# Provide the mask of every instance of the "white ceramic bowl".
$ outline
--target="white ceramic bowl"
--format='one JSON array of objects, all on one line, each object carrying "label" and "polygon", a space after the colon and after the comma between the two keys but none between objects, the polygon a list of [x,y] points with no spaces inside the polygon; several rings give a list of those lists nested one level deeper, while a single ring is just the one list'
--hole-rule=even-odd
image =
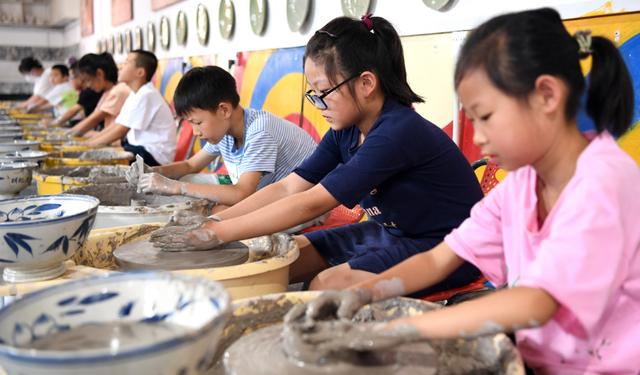
[{"label": "white ceramic bowl", "polygon": [[40,142],[36,141],[26,140],[12,140],[0,142],[0,152],[21,151],[33,150],[35,151],[39,149]]},{"label": "white ceramic bowl", "polygon": [[84,243],[94,224],[99,200],[91,196],[77,195],[45,195],[43,196],[32,196],[14,199],[0,200],[0,265],[4,267],[3,277],[6,282],[22,282],[48,279],[57,277],[65,271],[63,261],[73,256]]},{"label": "white ceramic bowl", "polygon": [[22,139],[23,135],[22,132],[0,132],[0,141],[2,142],[6,142],[11,140],[15,140]]},{"label": "white ceramic bowl", "polygon": [[37,163],[29,162],[19,162],[17,163],[0,163],[0,199],[10,198],[18,193],[31,184],[32,178],[32,171],[38,167]]},{"label": "white ceramic bowl", "polygon": [[[51,375],[164,374],[171,375],[202,374],[210,364],[230,312],[230,298],[220,283],[211,280],[154,272],[115,273],[106,277],[82,279],[41,290],[17,300],[0,311],[0,364],[9,374]],[[73,343],[59,337],[61,331],[65,335],[77,333],[81,328],[126,325],[132,330],[120,329],[121,335],[111,339],[104,339],[108,335],[87,337]],[[50,345],[37,344],[46,335]],[[155,338],[147,331],[155,331]]]},{"label": "white ceramic bowl", "polygon": [[0,162],[14,162],[27,161],[38,162],[44,160],[48,155],[48,153],[43,151],[27,150],[25,151],[20,151],[0,152]]}]

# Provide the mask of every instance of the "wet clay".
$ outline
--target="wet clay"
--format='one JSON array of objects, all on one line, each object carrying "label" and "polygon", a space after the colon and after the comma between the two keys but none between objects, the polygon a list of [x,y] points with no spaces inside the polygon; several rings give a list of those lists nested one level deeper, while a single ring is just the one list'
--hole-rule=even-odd
[{"label": "wet clay", "polygon": [[[441,375],[502,374],[506,375],[519,374],[522,368],[518,364],[518,355],[510,340],[501,334],[497,336],[487,336],[470,339],[442,340],[431,340],[429,343],[437,355],[437,374]],[[236,342],[243,344],[238,338],[256,330],[281,322],[284,316],[294,304],[303,302],[283,297],[276,300],[259,299],[250,303],[240,311],[235,311],[225,329],[223,337],[219,344],[216,365],[207,373],[212,375],[233,374],[241,374],[242,372],[224,368],[223,351],[231,350],[230,346]],[[359,310],[353,320],[363,322],[382,321],[424,313],[438,307],[438,305],[408,298],[394,298],[368,305]],[[245,348],[243,357],[245,362],[256,362],[258,366],[267,367],[275,366],[270,358],[260,356],[260,352],[272,347],[264,344],[252,352]],[[309,374],[314,372],[300,372],[299,366],[291,369],[290,374]],[[413,348],[418,343],[408,344],[408,348]],[[277,345],[278,350],[284,353],[281,346]],[[278,343],[276,335],[271,338]],[[399,375],[405,372],[394,372]],[[253,374],[260,372],[244,372]],[[277,331],[282,332],[281,328]]]},{"label": "wet clay", "polygon": [[104,206],[131,206],[133,200],[134,206],[156,207],[164,205],[168,205],[186,202],[195,201],[194,198],[179,196],[170,196],[155,194],[151,194],[137,193],[136,188],[126,183],[100,184],[77,187],[65,191],[65,193],[74,194],[84,194],[93,196],[100,199],[100,204]]},{"label": "wet clay", "polygon": [[80,152],[81,151],[69,152],[63,152],[63,158],[74,158],[84,160],[107,160],[120,159],[133,160],[134,156],[132,153],[124,151],[108,150],[92,150]]},{"label": "wet clay", "polygon": [[57,176],[77,178],[87,183],[99,183],[112,182],[110,183],[126,182],[125,173],[128,167],[120,166],[82,166],[78,167],[66,167],[48,168],[41,171],[39,173],[44,176]]},{"label": "wet clay", "polygon": [[236,265],[244,263],[249,259],[249,247],[240,242],[230,242],[211,250],[167,252],[155,247],[152,243],[147,240],[140,240],[126,244],[116,249],[113,254],[118,264],[125,270],[140,269],[163,270],[178,270],[202,268],[209,268]]},{"label": "wet clay", "polygon": [[400,374],[408,374],[424,375],[437,373],[437,354],[428,343],[421,343],[401,346],[388,350],[369,352],[346,351],[327,359],[326,363],[318,365],[298,363],[287,358],[282,348],[282,325],[279,324],[262,329],[242,337],[228,349],[224,356],[224,366],[227,374],[326,374],[365,375]]}]

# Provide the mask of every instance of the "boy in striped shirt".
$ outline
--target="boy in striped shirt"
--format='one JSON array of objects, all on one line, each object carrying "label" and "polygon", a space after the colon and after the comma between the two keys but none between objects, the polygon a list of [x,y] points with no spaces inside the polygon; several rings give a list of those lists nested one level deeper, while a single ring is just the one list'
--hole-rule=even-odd
[{"label": "boy in striped shirt", "polygon": [[[316,146],[311,136],[302,129],[290,122],[263,111],[240,106],[235,79],[223,69],[215,66],[209,66],[193,69],[186,73],[177,86],[173,103],[177,114],[191,123],[195,135],[207,141],[205,147],[190,159],[159,167],[145,168],[146,173],[139,177],[138,188],[144,192],[191,196],[208,199],[218,203],[217,210],[235,204],[265,186],[286,177],[313,152]],[[196,184],[174,180],[187,174],[199,172],[218,156],[222,156],[233,185]]]}]

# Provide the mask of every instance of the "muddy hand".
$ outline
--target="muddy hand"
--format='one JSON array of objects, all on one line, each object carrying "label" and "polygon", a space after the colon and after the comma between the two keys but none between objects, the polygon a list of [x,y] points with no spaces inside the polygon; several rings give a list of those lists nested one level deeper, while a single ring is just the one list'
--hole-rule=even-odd
[{"label": "muddy hand", "polygon": [[[134,163],[129,166],[129,167],[125,172],[125,176],[129,184],[135,186],[137,185],[140,178],[139,168],[137,164],[138,163]],[[152,172],[152,168],[148,166],[149,165],[143,163],[143,168],[145,173],[149,173]]]},{"label": "muddy hand", "polygon": [[284,320],[286,324],[302,320],[309,322],[320,320],[345,319],[350,320],[361,307],[372,302],[372,296],[370,291],[363,289],[356,290],[332,291],[327,291],[308,303],[294,306],[285,316]]},{"label": "muddy hand", "polygon": [[152,233],[150,240],[154,245],[164,251],[187,251],[208,250],[214,248],[223,244],[224,242],[218,238],[215,232],[207,226],[214,220],[207,219],[204,223],[198,224],[171,226],[164,227]]},{"label": "muddy hand", "polygon": [[373,351],[387,349],[400,345],[412,342],[423,340],[424,338],[414,326],[404,325],[391,328],[385,323],[358,323],[347,321],[335,321],[331,322],[317,322],[312,330],[301,334],[302,341],[317,348],[318,351],[326,353],[333,352],[339,352],[344,350],[365,351]]},{"label": "muddy hand", "polygon": [[180,226],[199,225],[210,220],[210,218],[199,213],[193,211],[187,210],[178,210],[173,213],[165,227],[176,226]]},{"label": "muddy hand", "polygon": [[179,195],[183,193],[185,183],[167,178],[157,173],[145,173],[140,178],[138,182],[138,190],[144,193],[156,193],[174,195]]}]

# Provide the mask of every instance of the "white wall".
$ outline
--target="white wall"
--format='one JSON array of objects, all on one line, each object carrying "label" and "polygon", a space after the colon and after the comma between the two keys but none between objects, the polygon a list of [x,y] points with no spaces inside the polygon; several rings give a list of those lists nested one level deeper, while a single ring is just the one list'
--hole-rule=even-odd
[{"label": "white wall", "polygon": [[[167,52],[156,43],[156,53],[159,58],[192,56],[222,53],[231,57],[238,51],[257,50],[304,45],[313,32],[335,17],[342,15],[340,0],[314,0],[311,21],[302,34],[289,31],[286,15],[286,0],[268,0],[268,18],[264,34],[260,36],[255,35],[250,27],[249,14],[250,0],[234,0],[236,19],[235,32],[231,40],[224,40],[220,35],[218,27],[218,8],[221,1],[186,0],[152,13],[150,0],[133,0],[133,10],[134,20],[115,28],[111,26],[111,2],[107,0],[94,0],[94,35],[83,39],[81,43],[81,53],[95,52],[99,39],[139,26],[143,27],[145,38],[144,46],[146,47],[146,26],[148,21],[154,21],[159,35],[159,21],[162,15],[169,16],[171,27],[171,47]],[[602,6],[604,0],[458,0],[448,12],[440,12],[429,9],[424,5],[422,0],[376,0],[374,13],[391,21],[402,35],[413,35],[470,29],[493,15],[505,12],[545,6],[552,6],[559,10],[564,18],[576,18]],[[208,7],[210,22],[210,34],[208,46],[201,46],[198,41],[195,26],[196,9],[199,3],[204,3]],[[189,28],[187,46],[180,46],[175,43],[175,28],[176,16],[179,10],[186,11]],[[640,0],[610,0],[613,11],[627,11],[640,10]],[[121,61],[125,56],[116,54],[116,60]]]},{"label": "white wall", "polygon": [[[23,27],[0,27],[0,49],[4,46],[33,47],[56,48],[63,48],[79,44],[80,40],[79,22],[75,21],[63,28]],[[0,82],[25,82],[18,71],[19,59],[8,59],[0,60]],[[45,67],[66,61],[57,61],[43,60],[42,62]]]}]

